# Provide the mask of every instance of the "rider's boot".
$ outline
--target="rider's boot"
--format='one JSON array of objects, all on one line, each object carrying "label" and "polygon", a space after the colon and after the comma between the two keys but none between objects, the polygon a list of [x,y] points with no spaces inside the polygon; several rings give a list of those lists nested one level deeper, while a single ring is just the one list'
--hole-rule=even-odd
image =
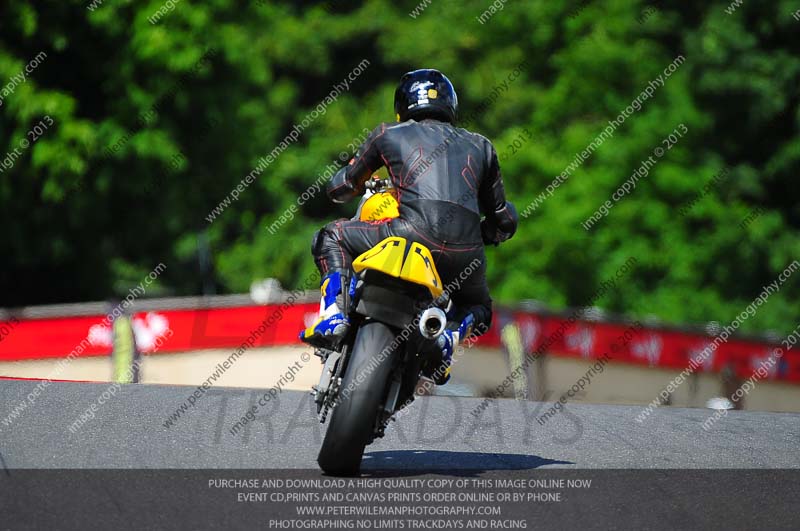
[{"label": "rider's boot", "polygon": [[441,350],[442,354],[441,363],[430,376],[436,385],[445,385],[450,380],[451,367],[453,354],[458,345],[461,340],[465,339],[471,335],[474,322],[474,318],[472,314],[468,314],[456,329],[447,328],[437,340],[437,345]]},{"label": "rider's boot", "polygon": [[336,350],[341,339],[347,334],[350,324],[348,313],[349,298],[351,289],[350,275],[341,271],[331,271],[321,279],[321,300],[318,320],[310,326],[299,333],[299,339],[315,347]]}]

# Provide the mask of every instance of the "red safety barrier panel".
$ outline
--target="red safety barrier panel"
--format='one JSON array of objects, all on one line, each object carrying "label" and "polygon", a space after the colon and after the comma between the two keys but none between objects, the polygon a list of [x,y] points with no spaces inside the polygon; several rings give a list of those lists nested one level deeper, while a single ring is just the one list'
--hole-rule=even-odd
[{"label": "red safety barrier panel", "polygon": [[776,358],[775,363],[766,364],[770,379],[800,382],[800,350],[778,351],[779,346],[765,342],[739,339],[728,337],[727,341],[717,343],[717,348],[702,356],[704,349],[713,345],[714,337],[686,332],[645,327],[634,327],[630,324],[582,321],[571,322],[559,316],[544,316],[533,313],[516,312],[499,320],[500,327],[513,323],[518,326],[526,353],[534,353],[545,344],[544,352],[555,355],[589,359],[598,359],[607,355],[610,361],[638,364],[683,370],[690,367],[690,361],[695,360],[695,372],[718,372],[728,365],[742,378],[748,378],[760,367],[772,357]]},{"label": "red safety barrier panel", "polygon": [[[94,333],[106,316],[73,317],[38,319],[0,322],[0,335],[3,329],[7,330],[0,341],[0,361],[61,357],[69,356],[74,349],[82,350],[78,355],[87,356],[105,355],[111,353],[111,343],[83,341],[89,337],[90,331],[95,326]],[[110,327],[108,336],[110,339]]]},{"label": "red safety barrier panel", "polygon": [[[515,324],[518,328],[525,351],[532,354],[545,345],[544,353],[595,360],[607,354],[610,361],[678,369],[687,368],[691,359],[698,359],[703,350],[715,339],[701,334],[653,328],[633,329],[627,324],[587,321],[569,321],[563,317],[526,312],[496,311],[493,328],[477,343],[485,347],[502,347],[501,332],[506,325]],[[145,353],[159,352],[168,353],[214,348],[238,348],[244,344],[256,347],[299,344],[296,334],[316,317],[318,304],[294,304],[157,311],[134,314],[132,322],[138,348]],[[74,351],[78,357],[108,355],[112,346],[111,328],[103,316],[24,320],[0,323],[0,361],[65,357]],[[704,359],[697,371],[718,372],[728,365],[743,377],[748,377],[771,356],[775,356],[777,346],[764,342],[730,338]],[[784,353],[769,370],[769,378],[800,383],[800,349]]]},{"label": "red safety barrier panel", "polygon": [[[316,316],[319,304],[299,304],[295,305],[280,305],[155,311],[135,314],[132,321],[137,346],[143,353],[188,351],[198,349],[238,347],[249,340],[250,346],[288,345],[298,343],[297,335],[304,324]],[[75,357],[109,355],[112,348],[112,332],[105,316],[92,316],[21,320],[14,322],[0,322],[0,333],[6,332],[0,340],[0,361],[66,357],[75,351]]]}]

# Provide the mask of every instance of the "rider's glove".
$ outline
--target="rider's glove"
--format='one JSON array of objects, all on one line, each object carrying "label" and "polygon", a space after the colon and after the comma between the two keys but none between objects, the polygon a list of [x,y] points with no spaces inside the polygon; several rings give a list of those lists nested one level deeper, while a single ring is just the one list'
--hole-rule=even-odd
[{"label": "rider's glove", "polygon": [[505,205],[500,209],[494,212],[491,216],[487,215],[485,219],[481,222],[481,234],[484,245],[497,245],[511,238],[516,231],[518,222],[518,215],[513,203],[507,201]]}]

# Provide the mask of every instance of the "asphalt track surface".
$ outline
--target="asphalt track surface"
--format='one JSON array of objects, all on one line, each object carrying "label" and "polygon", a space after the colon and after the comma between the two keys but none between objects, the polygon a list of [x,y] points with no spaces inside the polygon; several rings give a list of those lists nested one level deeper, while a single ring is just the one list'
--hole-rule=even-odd
[{"label": "asphalt track surface", "polygon": [[[705,409],[658,408],[641,424],[634,420],[642,407],[580,404],[568,404],[566,410],[541,425],[536,420],[550,404],[502,399],[491,401],[489,407],[476,417],[472,414],[481,399],[457,397],[428,397],[417,400],[403,417],[391,424],[385,437],[367,448],[362,470],[449,470],[468,472],[562,468],[573,469],[800,468],[800,414],[733,411],[705,432],[701,424],[712,412]],[[73,432],[68,427],[108,389],[109,384],[54,382],[9,426],[0,423],[0,467],[38,469],[92,468],[101,469],[313,469],[326,425],[319,425],[309,393],[287,390],[256,412],[256,419],[234,436],[229,430],[264,393],[264,389],[212,388],[169,428],[163,423],[196,388],[179,386],[125,385],[96,410],[95,417]],[[33,390],[38,382],[0,380],[0,421]]]}]

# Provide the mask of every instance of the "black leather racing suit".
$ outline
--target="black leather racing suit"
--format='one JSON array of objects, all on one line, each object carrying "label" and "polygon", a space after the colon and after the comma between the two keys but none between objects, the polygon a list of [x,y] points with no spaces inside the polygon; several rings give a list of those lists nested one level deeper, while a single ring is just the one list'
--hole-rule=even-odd
[{"label": "black leather racing suit", "polygon": [[[374,129],[348,164],[334,175],[328,185],[327,193],[334,202],[345,202],[363,193],[365,183],[378,168],[386,166],[398,195],[400,217],[374,222],[341,219],[328,224],[315,235],[311,249],[317,265],[323,275],[332,270],[349,271],[352,259],[390,236],[401,236],[422,243],[430,249],[445,287],[449,291],[457,311],[452,320],[460,320],[467,311],[475,315],[475,332],[485,332],[491,324],[492,310],[485,274],[484,242],[496,244],[512,236],[516,229],[517,219],[513,205],[507,203],[496,151],[489,140],[482,136],[440,121],[426,119],[419,122],[412,120],[394,124],[384,123]],[[481,213],[487,218],[481,224]]]}]

